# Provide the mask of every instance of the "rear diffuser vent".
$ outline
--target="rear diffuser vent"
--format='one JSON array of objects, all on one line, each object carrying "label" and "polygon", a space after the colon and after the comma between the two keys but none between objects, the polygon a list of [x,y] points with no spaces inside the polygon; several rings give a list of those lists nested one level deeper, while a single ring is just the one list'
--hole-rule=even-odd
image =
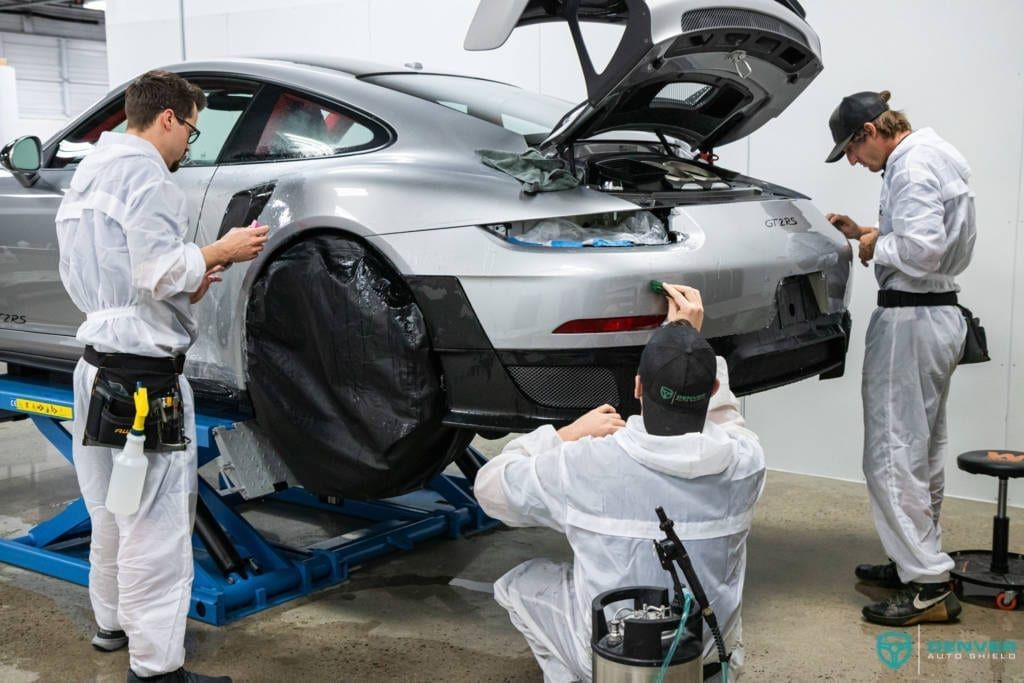
[{"label": "rear diffuser vent", "polygon": [[591,408],[606,403],[614,406],[619,404],[620,400],[616,379],[612,370],[605,367],[583,366],[509,366],[508,370],[515,382],[527,397],[540,405],[559,408]]}]

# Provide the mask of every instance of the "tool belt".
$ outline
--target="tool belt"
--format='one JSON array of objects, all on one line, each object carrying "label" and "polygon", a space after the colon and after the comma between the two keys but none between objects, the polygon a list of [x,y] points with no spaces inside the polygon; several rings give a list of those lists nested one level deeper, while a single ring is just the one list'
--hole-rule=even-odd
[{"label": "tool belt", "polygon": [[120,449],[124,447],[135,416],[134,393],[139,383],[147,389],[150,407],[145,423],[144,451],[163,452],[183,450],[189,442],[184,433],[184,409],[179,382],[184,363],[183,354],[173,358],[162,358],[114,353],[99,353],[92,346],[87,346],[82,358],[98,368],[91,392],[83,442],[87,446],[100,446]]},{"label": "tool belt", "polygon": [[956,292],[932,293],[915,293],[892,290],[879,290],[877,304],[882,308],[929,306],[957,306],[963,315],[967,326],[967,332],[964,349],[959,364],[969,364],[985,362],[990,360],[985,329],[969,309],[959,305]]}]

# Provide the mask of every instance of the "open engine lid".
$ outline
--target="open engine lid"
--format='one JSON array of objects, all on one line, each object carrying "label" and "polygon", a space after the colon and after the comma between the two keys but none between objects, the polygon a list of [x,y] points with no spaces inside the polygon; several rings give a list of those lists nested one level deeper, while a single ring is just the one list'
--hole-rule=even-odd
[{"label": "open engine lid", "polygon": [[[726,7],[708,0],[481,0],[465,40],[466,50],[489,50],[502,46],[516,27],[550,21],[567,21],[586,82],[587,99],[568,113],[541,145],[562,148],[602,132],[626,129],[660,132],[686,141],[697,149],[704,150],[743,138],[783,111],[800,94],[822,69],[819,37],[805,21],[798,0],[731,0]],[[621,24],[625,29],[609,63],[597,73],[580,29],[581,21]]]}]

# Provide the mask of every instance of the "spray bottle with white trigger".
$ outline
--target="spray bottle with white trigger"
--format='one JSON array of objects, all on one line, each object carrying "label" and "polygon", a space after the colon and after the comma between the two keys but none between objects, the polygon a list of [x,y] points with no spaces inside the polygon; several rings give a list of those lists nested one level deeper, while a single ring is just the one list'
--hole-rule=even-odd
[{"label": "spray bottle with white trigger", "polygon": [[127,436],[124,449],[115,455],[106,501],[106,508],[113,514],[135,514],[139,507],[149,461],[143,453],[145,438],[145,420],[148,414],[149,406],[147,389],[139,383],[134,395],[135,415],[133,425]]}]

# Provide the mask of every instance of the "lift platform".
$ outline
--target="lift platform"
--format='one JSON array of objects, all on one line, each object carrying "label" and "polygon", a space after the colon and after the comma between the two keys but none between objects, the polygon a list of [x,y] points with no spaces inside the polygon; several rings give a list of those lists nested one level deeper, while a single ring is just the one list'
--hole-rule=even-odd
[{"label": "lift platform", "polygon": [[[351,568],[388,553],[409,550],[423,540],[440,537],[453,539],[498,525],[485,515],[473,497],[469,480],[464,476],[440,474],[426,488],[400,497],[376,501],[322,499],[301,488],[291,487],[259,498],[305,509],[323,511],[363,521],[366,525],[301,549],[269,541],[243,517],[239,509],[245,502],[239,494],[229,492],[222,476],[216,489],[200,477],[195,534],[193,538],[195,571],[189,616],[208,624],[221,625],[347,580]],[[41,523],[19,538],[0,539],[0,561],[84,586],[88,584],[90,521],[81,497],[67,505],[59,514]],[[63,423],[73,418],[73,387],[39,379],[0,375],[0,418],[30,418],[38,429],[72,465],[72,438]],[[198,467],[219,456],[213,430],[235,428],[234,420],[197,412]],[[480,453],[471,447],[457,460],[468,477],[486,460]]]}]

